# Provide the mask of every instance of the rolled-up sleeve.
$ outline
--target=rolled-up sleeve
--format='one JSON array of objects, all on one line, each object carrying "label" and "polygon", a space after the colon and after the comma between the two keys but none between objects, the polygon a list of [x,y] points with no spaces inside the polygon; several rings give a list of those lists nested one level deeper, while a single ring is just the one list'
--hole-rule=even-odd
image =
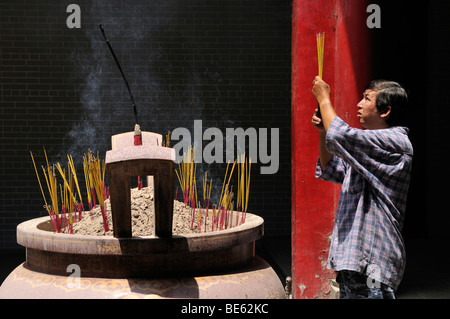
[{"label": "rolled-up sleeve", "polygon": [[[404,128],[398,127],[388,129],[370,130],[364,130],[352,128],[337,116],[332,122],[326,136],[326,146],[328,151],[336,156],[344,162],[344,164],[353,168],[367,180],[374,183],[381,181],[383,183],[387,180],[391,179],[392,175],[396,169],[401,170],[401,166],[405,159],[413,153],[411,145],[407,137],[407,132]],[[380,187],[380,185],[373,184],[374,187]]]},{"label": "rolled-up sleeve", "polygon": [[323,180],[339,184],[342,184],[344,179],[347,168],[345,163],[340,158],[333,154],[330,160],[325,169],[322,168],[320,162],[320,157],[317,161],[316,166],[315,177]]}]

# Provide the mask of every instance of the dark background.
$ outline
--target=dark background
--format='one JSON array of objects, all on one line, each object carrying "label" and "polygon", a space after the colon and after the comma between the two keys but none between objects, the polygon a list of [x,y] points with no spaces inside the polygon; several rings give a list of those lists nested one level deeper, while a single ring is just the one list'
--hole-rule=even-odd
[{"label": "dark background", "polygon": [[[185,127],[193,134],[194,119],[203,120],[203,130],[217,126],[225,136],[226,128],[268,128],[279,128],[279,171],[272,175],[260,175],[259,164],[252,165],[251,191],[248,210],[265,218],[265,236],[290,236],[290,77],[291,2],[274,0],[226,1],[196,0],[132,1],[41,1],[0,1],[0,60],[1,94],[0,123],[0,248],[16,248],[15,229],[20,222],[46,214],[29,152],[33,151],[38,167],[45,163],[43,147],[47,150],[50,162],[67,165],[66,153],[72,155],[78,170],[78,178],[83,186],[82,156],[90,149],[102,157],[111,148],[110,135],[134,130],[135,123],[129,96],[120,73],[97,25],[102,24],[126,75],[136,102],[142,130],[165,134],[179,127]],[[197,178],[201,179],[206,171],[213,180],[212,196],[217,202],[227,164],[197,165]],[[81,29],[68,29],[66,8],[73,2],[81,7]]]},{"label": "dark background", "polygon": [[[213,1],[209,0],[119,1],[77,1],[81,8],[81,29],[68,29],[66,25],[66,7],[74,1],[0,1],[0,104],[0,248],[16,248],[15,229],[20,222],[46,214],[29,153],[33,152],[38,165],[44,164],[42,146],[46,147],[51,162],[66,163],[66,154],[71,154],[79,168],[78,177],[82,176],[80,161],[89,148],[104,154],[110,147],[110,135],[133,130],[134,124],[128,93],[119,72],[101,35],[98,24],[103,25],[130,83],[137,104],[142,130],[163,134],[178,127],[185,127],[193,132],[194,119],[203,119],[203,129],[216,126],[225,134],[225,127],[280,128],[279,150],[280,158],[279,171],[273,175],[260,175],[258,165],[254,165],[249,210],[265,218],[265,237],[290,236],[290,153],[290,100],[291,0],[259,0]],[[373,1],[381,6],[382,27],[373,31],[373,77],[395,80],[405,85],[410,95],[409,128],[415,152],[413,172],[404,230],[405,239],[445,238],[450,224],[450,215],[447,205],[449,172],[445,164],[449,134],[447,119],[449,112],[448,79],[450,42],[448,38],[450,3],[438,1],[415,3],[404,1]],[[215,188],[220,188],[226,164],[204,164],[198,169],[213,177]]]},{"label": "dark background", "polygon": [[450,3],[442,1],[429,1],[413,4],[402,1],[375,1],[382,7],[382,28],[373,31],[374,77],[392,79],[400,82],[407,88],[410,100],[409,120],[410,138],[414,147],[414,157],[412,178],[403,233],[405,239],[436,238],[446,239],[450,220],[448,204],[448,188],[449,171],[445,166],[445,160],[448,156],[448,139],[450,135],[448,128],[449,103],[448,88],[449,84],[448,73],[450,65],[448,58],[450,51],[450,38],[446,35],[450,28],[448,13],[450,9]]}]

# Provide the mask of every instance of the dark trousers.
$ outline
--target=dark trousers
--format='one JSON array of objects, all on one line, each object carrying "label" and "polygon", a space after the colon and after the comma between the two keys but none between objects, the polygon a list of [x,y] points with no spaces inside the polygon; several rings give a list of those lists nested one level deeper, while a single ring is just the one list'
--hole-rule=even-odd
[{"label": "dark trousers", "polygon": [[336,280],[339,284],[340,290],[340,299],[395,299],[395,295],[393,289],[386,285],[382,283],[374,283],[374,281],[366,275],[353,271],[344,270],[342,271],[338,271]]}]

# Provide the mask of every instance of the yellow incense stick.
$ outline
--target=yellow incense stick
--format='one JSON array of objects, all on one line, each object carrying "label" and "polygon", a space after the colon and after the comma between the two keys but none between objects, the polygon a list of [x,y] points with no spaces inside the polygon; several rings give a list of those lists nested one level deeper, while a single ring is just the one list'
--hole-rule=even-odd
[{"label": "yellow incense stick", "polygon": [[74,165],[72,156],[67,155],[68,157],[69,163],[69,167],[72,173],[73,179],[77,188],[78,194],[80,198],[80,202],[82,202],[82,198],[79,186],[76,175],[76,173]]},{"label": "yellow incense stick", "polygon": [[49,184],[49,180],[48,180],[45,168],[42,166],[42,168],[46,182],[48,191],[49,191],[51,197],[50,185]]},{"label": "yellow incense stick", "polygon": [[212,180],[211,178],[210,183],[208,195],[208,201],[211,197],[211,193],[212,185]]},{"label": "yellow incense stick", "polygon": [[56,163],[58,164],[56,166],[58,170],[66,185],[70,195],[71,195],[70,197],[72,198],[73,202],[76,202],[76,199],[72,192],[72,191],[69,184],[66,179],[65,174],[61,167],[60,163]]},{"label": "yellow incense stick", "polygon": [[184,191],[183,183],[182,182],[179,174],[175,168],[175,172],[176,174],[181,187],[182,191]]},{"label": "yellow incense stick", "polygon": [[50,187],[49,191],[50,191],[53,209],[56,215],[59,215],[58,201],[57,194],[57,183],[55,171],[54,166],[51,167],[53,168],[48,167],[48,176]]},{"label": "yellow incense stick", "polygon": [[230,163],[231,162],[228,162],[226,171],[224,179],[222,188],[221,193],[219,200],[219,207],[220,207],[222,200],[223,193],[226,179]]},{"label": "yellow incense stick", "polygon": [[86,189],[88,199],[88,203],[91,203],[90,185],[89,180],[89,168],[88,159],[86,155],[84,155],[83,160],[83,166],[85,179]]},{"label": "yellow incense stick", "polygon": [[47,168],[49,167],[49,164],[46,151],[45,148],[46,147],[43,147],[45,158],[46,158]]},{"label": "yellow incense stick", "polygon": [[251,157],[249,160],[249,164],[247,180],[246,192],[245,203],[245,208],[244,212],[247,212],[248,200],[249,196],[250,182],[251,164]]},{"label": "yellow incense stick", "polygon": [[44,201],[46,209],[48,210],[48,207],[47,203],[43,190],[38,173],[34,159],[34,158],[31,151],[30,152],[30,153],[33,163],[37,178],[40,188]]},{"label": "yellow incense stick", "polygon": [[97,156],[97,159],[94,159],[94,161],[92,161],[92,171],[91,169],[93,183],[97,196],[100,206],[102,207],[104,206],[103,189],[103,184],[102,180],[101,173],[100,163]]},{"label": "yellow incense stick", "polygon": [[228,184],[229,184],[233,173],[236,162],[235,160],[234,163],[235,164],[233,164],[231,172],[229,177],[227,185]]},{"label": "yellow incense stick", "polygon": [[66,205],[65,198],[64,198],[66,187],[64,188],[64,192],[62,186],[63,185],[59,184],[60,188],[61,205],[63,207],[67,206]]}]

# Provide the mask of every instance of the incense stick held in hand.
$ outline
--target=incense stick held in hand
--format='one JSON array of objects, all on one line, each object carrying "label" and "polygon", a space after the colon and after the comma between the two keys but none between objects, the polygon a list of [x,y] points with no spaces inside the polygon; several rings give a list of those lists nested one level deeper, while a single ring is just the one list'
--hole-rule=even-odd
[{"label": "incense stick held in hand", "polygon": [[317,44],[318,64],[318,74],[321,79],[323,75],[323,67],[324,51],[324,47],[325,33],[324,32],[322,33],[318,33],[316,36]]},{"label": "incense stick held in hand", "polygon": [[[316,34],[317,47],[318,63],[318,75],[321,79],[323,76],[323,66],[324,52],[324,48],[325,32],[321,33]],[[316,115],[321,118],[320,109],[320,105],[318,105],[318,110]]]}]

